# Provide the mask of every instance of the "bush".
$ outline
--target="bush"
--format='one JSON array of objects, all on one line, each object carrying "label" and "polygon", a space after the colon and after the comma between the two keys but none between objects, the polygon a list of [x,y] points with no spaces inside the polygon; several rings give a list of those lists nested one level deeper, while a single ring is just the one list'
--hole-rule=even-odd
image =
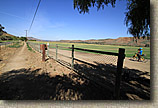
[{"label": "bush", "polygon": [[145,44],[145,47],[150,47],[150,45],[149,44]]},{"label": "bush", "polygon": [[31,41],[37,41],[35,40],[28,40]]},{"label": "bush", "polygon": [[26,41],[26,37],[20,37],[19,39],[23,41]]},{"label": "bush", "polygon": [[0,36],[3,35],[2,31],[1,33],[0,31]]}]

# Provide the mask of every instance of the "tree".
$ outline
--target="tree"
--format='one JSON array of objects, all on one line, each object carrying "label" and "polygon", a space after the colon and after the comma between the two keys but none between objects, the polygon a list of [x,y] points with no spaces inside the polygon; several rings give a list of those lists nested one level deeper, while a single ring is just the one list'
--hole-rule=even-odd
[{"label": "tree", "polygon": [[[134,36],[136,39],[136,37],[140,38],[140,36],[150,36],[150,0],[126,0],[127,2],[127,8],[128,12],[124,13],[126,14],[125,20],[126,24],[126,26],[130,28],[128,28],[128,32]],[[89,13],[89,8],[93,6],[93,7],[96,6],[98,11],[100,8],[104,9],[104,6],[108,6],[108,4],[111,4],[112,7],[115,7],[115,4],[116,0],[74,0],[74,9],[78,8],[76,9],[80,12],[78,13]]]},{"label": "tree", "polygon": [[4,27],[0,24],[0,37],[2,35],[4,31],[3,32]]},{"label": "tree", "polygon": [[20,40],[25,41],[28,39],[25,37],[20,37]]},{"label": "tree", "polygon": [[73,1],[74,3],[74,9],[77,8],[80,13],[89,13],[89,7],[90,7],[94,6],[92,7],[96,6],[98,10],[102,7],[103,10],[105,5],[108,6],[108,4],[111,4],[113,8],[114,6],[115,8],[115,4],[116,0],[75,0]]},{"label": "tree", "polygon": [[4,28],[0,23],[0,32],[2,32]]},{"label": "tree", "polygon": [[146,36],[150,36],[150,0],[130,0],[128,1],[127,2],[127,8],[128,12],[126,12],[126,19],[125,17],[126,26],[130,28],[128,30],[129,32],[129,33],[133,35],[136,39],[136,37],[140,38],[140,36],[144,37]]}]

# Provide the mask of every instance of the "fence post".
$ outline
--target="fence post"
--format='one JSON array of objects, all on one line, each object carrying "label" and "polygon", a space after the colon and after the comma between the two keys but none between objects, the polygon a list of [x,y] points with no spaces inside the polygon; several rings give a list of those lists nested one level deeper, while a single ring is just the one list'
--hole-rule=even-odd
[{"label": "fence post", "polygon": [[57,61],[57,56],[58,46],[56,43],[56,59]]},{"label": "fence post", "polygon": [[42,44],[42,61],[45,61],[45,44]]},{"label": "fence post", "polygon": [[72,68],[74,68],[74,45],[72,45]]},{"label": "fence post", "polygon": [[124,57],[125,59],[125,49],[121,48],[119,48],[119,52],[117,64],[117,69],[115,83],[114,97],[117,101],[120,97],[120,91],[121,77],[122,72]]},{"label": "fence post", "polygon": [[41,53],[40,47],[40,43],[37,43],[39,49],[39,53]]},{"label": "fence post", "polygon": [[47,43],[47,56],[49,56],[49,43]]}]

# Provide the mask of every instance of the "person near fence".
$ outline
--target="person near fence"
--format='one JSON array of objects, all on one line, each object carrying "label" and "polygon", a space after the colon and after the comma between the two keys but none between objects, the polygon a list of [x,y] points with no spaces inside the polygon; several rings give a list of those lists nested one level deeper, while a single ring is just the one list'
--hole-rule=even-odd
[{"label": "person near fence", "polygon": [[141,58],[141,56],[143,56],[142,52],[143,54],[143,52],[142,48],[139,48],[138,51],[137,55],[138,59],[139,62]]}]

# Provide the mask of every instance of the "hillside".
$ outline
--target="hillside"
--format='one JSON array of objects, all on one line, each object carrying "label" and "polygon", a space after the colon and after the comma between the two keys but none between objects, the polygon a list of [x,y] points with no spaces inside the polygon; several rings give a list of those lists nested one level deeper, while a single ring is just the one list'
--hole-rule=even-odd
[{"label": "hillside", "polygon": [[[136,46],[149,47],[150,45],[150,39],[148,40],[147,38],[143,39],[144,38],[136,39],[132,38],[134,37],[120,37],[116,39],[108,39],[110,38],[106,39],[98,39],[82,40],[61,40],[57,42],[73,43],[81,43],[94,44],[109,45],[117,45],[132,46]],[[44,41],[50,41],[51,43],[51,40],[43,40],[32,37],[28,37],[28,40]]]},{"label": "hillside", "polygon": [[42,40],[32,37],[27,37],[28,40],[33,40],[40,41]]},{"label": "hillside", "polygon": [[3,40],[1,41],[6,40],[14,40],[18,38],[18,37],[15,36],[4,32],[2,32],[0,36],[0,40]]},{"label": "hillside", "polygon": [[60,40],[60,42],[76,43],[81,43],[94,44],[109,45],[120,45],[135,46],[142,46],[149,47],[150,45],[150,40],[149,40],[145,38],[146,39],[141,38],[139,39],[135,39],[132,37],[120,37],[116,39],[98,39],[94,40],[96,39],[86,40]]},{"label": "hillside", "polygon": [[17,40],[22,40],[22,41],[26,40],[26,37],[20,37],[9,34],[5,32],[1,32],[0,35],[0,40],[1,42],[6,41],[10,40],[8,41]]},{"label": "hillside", "polygon": [[1,35],[5,36],[9,36],[14,37],[16,36],[6,33],[2,32],[4,33]]},{"label": "hillside", "polygon": [[[132,46],[136,46],[149,47],[150,45],[150,38],[149,40],[145,38],[146,39],[141,38],[139,39],[135,39],[132,37],[120,37],[116,39],[98,39],[82,40],[61,40],[58,42],[73,43],[81,43],[94,44],[109,45],[119,45]],[[0,40],[16,40],[20,38],[13,35],[7,33],[3,33],[0,37]],[[32,37],[28,37],[28,40],[43,41],[52,41],[50,40],[43,40]]]},{"label": "hillside", "polygon": [[33,41],[41,41],[52,42],[51,40],[43,40],[32,37],[27,37],[28,40]]}]

